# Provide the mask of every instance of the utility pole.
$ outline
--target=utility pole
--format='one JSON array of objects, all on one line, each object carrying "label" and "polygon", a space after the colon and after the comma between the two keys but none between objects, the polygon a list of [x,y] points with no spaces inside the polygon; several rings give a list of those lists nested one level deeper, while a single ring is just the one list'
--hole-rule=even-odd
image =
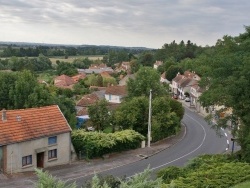
[{"label": "utility pole", "polygon": [[150,88],[149,102],[149,110],[148,125],[148,147],[150,147],[151,135],[151,120],[152,112],[151,105],[152,95],[152,91]]}]

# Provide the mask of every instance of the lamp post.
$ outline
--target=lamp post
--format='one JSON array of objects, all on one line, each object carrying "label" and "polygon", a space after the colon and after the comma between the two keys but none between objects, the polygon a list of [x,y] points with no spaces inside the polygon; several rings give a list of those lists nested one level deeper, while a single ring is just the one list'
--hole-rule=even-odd
[{"label": "lamp post", "polygon": [[151,105],[152,95],[152,91],[150,88],[149,102],[149,110],[148,125],[148,147],[150,147],[151,135],[151,120],[152,112]]}]

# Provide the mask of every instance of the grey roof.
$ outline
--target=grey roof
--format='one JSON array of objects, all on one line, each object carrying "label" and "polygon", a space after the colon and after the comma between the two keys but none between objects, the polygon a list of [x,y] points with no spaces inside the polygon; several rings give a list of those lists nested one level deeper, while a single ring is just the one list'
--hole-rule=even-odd
[{"label": "grey roof", "polygon": [[114,70],[112,68],[108,67],[104,68],[98,69],[78,69],[78,72],[81,73],[90,74],[94,73],[99,74],[103,72],[114,72]]}]

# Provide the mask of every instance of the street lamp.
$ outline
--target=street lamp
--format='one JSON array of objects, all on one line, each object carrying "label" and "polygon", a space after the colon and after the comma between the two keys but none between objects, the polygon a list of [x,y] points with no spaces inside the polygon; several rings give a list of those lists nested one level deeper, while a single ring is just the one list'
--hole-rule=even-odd
[{"label": "street lamp", "polygon": [[148,147],[150,147],[151,135],[151,120],[152,112],[151,105],[152,95],[152,91],[150,88],[149,102],[149,110],[148,125]]}]

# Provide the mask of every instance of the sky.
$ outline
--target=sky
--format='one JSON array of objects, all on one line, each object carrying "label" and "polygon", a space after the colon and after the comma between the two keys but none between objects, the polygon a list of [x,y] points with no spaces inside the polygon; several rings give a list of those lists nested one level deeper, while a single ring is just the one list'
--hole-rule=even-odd
[{"label": "sky", "polygon": [[169,44],[174,41],[178,43],[182,40],[186,43],[189,40],[199,46],[215,45],[217,40],[222,38],[224,35],[237,36],[241,33],[245,32],[244,26],[250,26],[250,0],[29,0],[0,0],[0,41],[19,42],[29,42],[59,44],[69,44],[80,45],[84,44],[93,45],[104,45],[134,47],[162,48],[165,43]]}]

